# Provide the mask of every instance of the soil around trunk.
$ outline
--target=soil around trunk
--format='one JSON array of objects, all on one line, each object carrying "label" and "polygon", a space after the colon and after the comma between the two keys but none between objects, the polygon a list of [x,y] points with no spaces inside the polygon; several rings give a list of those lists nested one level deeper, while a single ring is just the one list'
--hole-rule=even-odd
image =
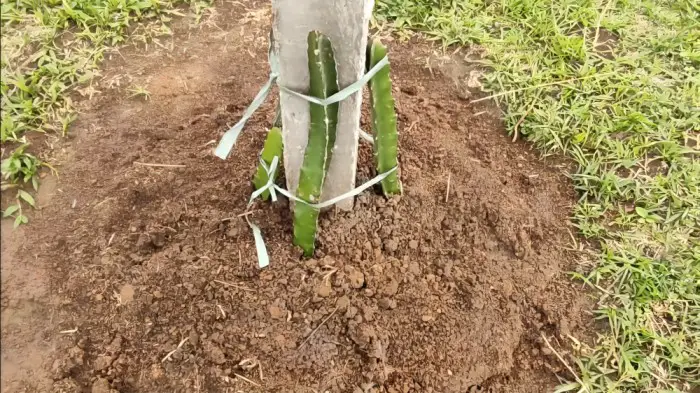
[{"label": "soil around trunk", "polygon": [[[565,250],[570,242],[567,220],[574,200],[571,186],[555,163],[540,161],[525,143],[511,143],[503,131],[497,109],[471,105],[451,72],[424,66],[433,49],[423,42],[388,42],[399,124],[403,196],[389,200],[371,191],[357,197],[353,212],[324,211],[315,259],[304,260],[291,242],[291,212],[285,199],[275,204],[256,203],[249,219],[261,226],[271,258],[270,268],[258,270],[252,235],[241,213],[246,210],[256,159],[274,115],[274,98],[252,117],[228,161],[221,161],[210,152],[224,131],[238,119],[267,77],[269,9],[229,3],[218,5],[216,16],[194,31],[183,26],[155,52],[124,52],[107,63],[97,96],[88,103],[67,142],[57,191],[27,236],[36,255],[3,250],[3,277],[6,269],[5,253],[48,268],[54,318],[43,324],[51,328],[58,349],[45,369],[53,383],[34,391],[153,392],[536,392],[551,390],[566,372],[540,337],[544,334],[558,346],[589,328],[585,297],[566,276],[576,258]],[[358,185],[374,176],[370,145],[360,143]],[[149,101],[128,96],[129,85],[144,85],[151,92]],[[363,111],[362,127],[371,130],[368,111]],[[3,344],[13,336],[3,325]],[[142,164],[176,164],[182,167],[155,167]],[[3,319],[10,306],[3,300]],[[73,328],[76,333],[57,335]]]}]

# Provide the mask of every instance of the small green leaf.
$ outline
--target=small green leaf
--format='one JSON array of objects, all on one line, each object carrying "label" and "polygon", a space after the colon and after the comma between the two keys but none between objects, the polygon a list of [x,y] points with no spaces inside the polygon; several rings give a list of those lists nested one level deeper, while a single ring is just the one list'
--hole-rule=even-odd
[{"label": "small green leaf", "polygon": [[649,214],[647,210],[641,207],[635,207],[635,210],[637,214],[641,217],[646,218]]},{"label": "small green leaf", "polygon": [[33,197],[30,194],[23,190],[18,190],[18,193],[19,197],[25,201],[33,207],[35,207],[35,201]]},{"label": "small green leaf", "polygon": [[15,213],[15,212],[19,210],[19,205],[10,205],[3,213],[3,218],[8,217]]},{"label": "small green leaf", "polygon": [[580,133],[579,133],[573,136],[574,141],[578,144],[583,143],[581,142],[585,141],[588,136],[588,134],[584,132]]},{"label": "small green leaf", "polygon": [[13,228],[15,228],[20,227],[18,226],[22,224],[22,215],[18,215],[15,219],[14,221]]}]

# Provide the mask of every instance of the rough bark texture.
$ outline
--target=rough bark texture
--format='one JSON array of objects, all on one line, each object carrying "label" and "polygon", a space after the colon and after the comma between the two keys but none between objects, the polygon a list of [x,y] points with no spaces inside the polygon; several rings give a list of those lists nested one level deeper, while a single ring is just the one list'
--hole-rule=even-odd
[{"label": "rough bark texture", "polygon": [[[341,89],[359,79],[364,72],[368,27],[374,0],[273,0],[273,30],[275,39],[274,48],[280,57],[280,70],[279,83],[287,88],[301,92],[309,92],[309,75],[307,59],[307,37],[310,31],[317,30],[330,38],[334,48],[337,65],[339,85]],[[323,189],[322,200],[327,200],[350,190],[355,187],[355,180],[361,96],[358,92],[340,103],[337,135],[333,155]],[[309,124],[309,103],[281,91],[280,96],[284,143],[284,164],[288,190],[294,193],[298,185],[299,173],[307,143]],[[353,203],[351,198],[336,204],[340,208],[346,210],[352,209]]]}]

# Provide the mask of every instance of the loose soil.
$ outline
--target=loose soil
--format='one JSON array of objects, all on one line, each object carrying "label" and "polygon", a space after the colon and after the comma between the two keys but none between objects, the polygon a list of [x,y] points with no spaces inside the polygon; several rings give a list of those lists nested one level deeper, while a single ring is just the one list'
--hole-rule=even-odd
[{"label": "loose soil", "polygon": [[[257,156],[274,114],[274,98],[251,118],[230,159],[223,161],[211,155],[214,142],[238,119],[267,76],[268,7],[236,3],[217,4],[216,14],[199,28],[177,27],[175,36],[148,51],[124,50],[107,62],[100,82],[68,139],[60,143],[61,176],[52,189],[53,195],[25,233],[9,235],[3,224],[3,384],[6,391],[101,392],[537,392],[551,390],[566,371],[540,337],[544,334],[559,351],[569,334],[580,336],[588,327],[587,301],[564,273],[574,268],[575,256],[565,251],[572,238],[566,224],[574,196],[560,166],[538,159],[526,143],[512,143],[502,130],[499,111],[488,105],[471,105],[453,71],[427,65],[433,49],[420,41],[389,43],[400,130],[400,159],[405,195],[388,201],[373,191],[358,196],[353,212],[330,211],[323,214],[316,258],[305,260],[291,242],[291,214],[286,199],[273,204],[257,202],[248,218],[262,228],[271,258],[270,268],[258,269],[253,238],[244,218]],[[358,184],[372,177],[371,145],[361,144]],[[128,86],[143,85],[152,93],[149,100],[129,96]],[[8,357],[22,360],[14,371],[5,372]],[[150,167],[133,163],[181,164],[186,167]],[[44,282],[34,286],[29,270],[34,269]],[[18,310],[26,313],[13,326],[11,318]],[[363,113],[363,128],[371,129],[367,112]],[[44,288],[37,293],[21,293],[32,286]]]}]

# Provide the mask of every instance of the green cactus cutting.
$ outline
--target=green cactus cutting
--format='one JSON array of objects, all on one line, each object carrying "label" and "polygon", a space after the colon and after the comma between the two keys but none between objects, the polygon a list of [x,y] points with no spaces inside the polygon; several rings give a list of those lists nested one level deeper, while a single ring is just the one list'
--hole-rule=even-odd
[{"label": "green cactus cutting", "polygon": [[[398,166],[398,144],[397,121],[394,105],[394,100],[391,90],[390,67],[387,63],[369,82],[372,119],[374,134],[374,152],[376,168],[379,173],[384,173]],[[387,55],[387,49],[379,40],[375,39],[368,46],[368,69],[372,68]],[[401,194],[402,190],[398,169],[381,181],[383,193],[387,196]]]},{"label": "green cactus cutting", "polygon": [[[307,145],[300,171],[299,184],[297,190],[297,197],[310,203],[319,203],[326,174],[331,158],[336,136],[336,129],[338,117],[338,103],[325,106],[310,103],[310,125]],[[322,99],[329,97],[338,92],[337,72],[333,49],[330,40],[322,34],[316,31],[311,31],[308,36],[308,61],[310,80],[309,95]],[[296,202],[294,209],[294,219],[293,240],[294,244],[301,247],[305,256],[309,257],[313,255],[316,235],[319,210],[302,203]]]},{"label": "green cactus cutting", "polygon": [[[269,168],[274,157],[277,156],[279,161],[277,169],[274,174],[276,179],[280,171],[283,149],[283,142],[281,130],[277,127],[273,127],[268,133],[265,141],[263,150],[261,154],[261,158]],[[269,179],[268,174],[262,164],[259,164],[255,175],[253,179],[253,183],[256,191],[266,185]],[[265,190],[261,195],[262,200],[268,200],[270,196],[269,190]]]}]

